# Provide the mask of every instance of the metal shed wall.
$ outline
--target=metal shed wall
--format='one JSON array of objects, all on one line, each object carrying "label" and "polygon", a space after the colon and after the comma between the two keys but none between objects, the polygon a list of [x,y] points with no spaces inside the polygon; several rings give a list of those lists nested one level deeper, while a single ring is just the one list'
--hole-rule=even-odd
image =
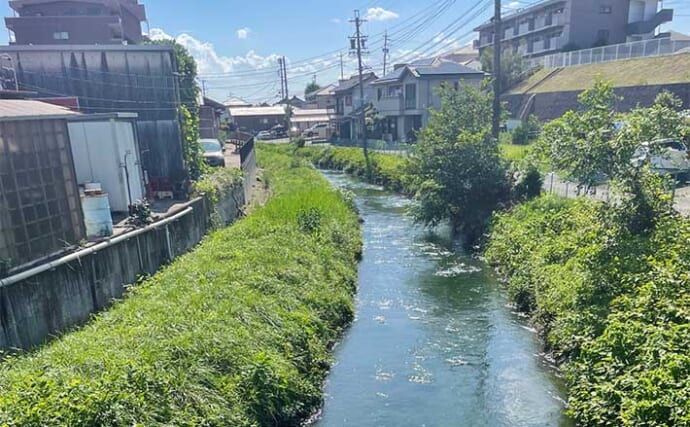
[{"label": "metal shed wall", "polygon": [[15,265],[25,263],[58,251],[83,239],[85,234],[78,190],[65,119],[35,119],[35,120],[0,121],[0,258],[9,259]]},{"label": "metal shed wall", "polygon": [[174,73],[177,67],[173,49],[169,46],[150,45],[108,46],[4,46],[0,47],[0,54],[9,54],[16,71],[20,89],[37,92],[40,97],[78,96],[81,113],[133,112],[138,114],[137,124],[144,168],[151,177],[169,177],[174,179],[185,176],[181,136],[177,113],[179,94],[177,79]]}]

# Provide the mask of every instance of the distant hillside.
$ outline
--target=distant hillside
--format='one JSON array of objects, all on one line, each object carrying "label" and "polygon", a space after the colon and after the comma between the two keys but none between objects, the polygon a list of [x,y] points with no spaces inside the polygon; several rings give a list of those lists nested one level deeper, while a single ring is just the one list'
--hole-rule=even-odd
[{"label": "distant hillside", "polygon": [[668,56],[643,58],[563,68],[559,70],[541,70],[508,92],[508,94],[543,93],[551,92],[580,91],[591,87],[597,76],[613,81],[615,87],[628,87],[690,83],[690,52]]}]

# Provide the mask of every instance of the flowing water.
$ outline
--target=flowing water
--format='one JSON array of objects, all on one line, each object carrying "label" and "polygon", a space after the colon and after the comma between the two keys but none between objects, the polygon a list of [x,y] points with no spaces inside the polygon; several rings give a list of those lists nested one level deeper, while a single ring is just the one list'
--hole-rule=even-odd
[{"label": "flowing water", "polygon": [[326,384],[325,406],[317,427],[487,426],[571,426],[563,414],[564,408],[562,383],[540,353],[540,344],[533,330],[511,310],[499,285],[485,264],[466,255],[445,238],[447,231],[430,232],[415,226],[405,213],[409,200],[341,174],[327,173],[327,177],[338,186],[355,192],[362,217],[365,248],[360,270],[356,320],[336,350],[336,362]]}]

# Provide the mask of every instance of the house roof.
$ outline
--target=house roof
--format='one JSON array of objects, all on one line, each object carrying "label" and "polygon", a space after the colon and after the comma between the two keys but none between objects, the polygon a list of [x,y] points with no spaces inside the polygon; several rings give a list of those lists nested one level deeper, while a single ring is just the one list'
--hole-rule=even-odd
[{"label": "house roof", "polygon": [[228,107],[224,104],[219,102],[208,97],[203,97],[203,105],[211,107],[218,109],[224,109]]},{"label": "house roof", "polygon": [[332,117],[334,111],[326,109],[293,109],[292,114],[291,120],[293,123],[308,122],[325,122],[329,121]]},{"label": "house roof", "polygon": [[37,119],[49,117],[59,117],[79,115],[80,114],[67,108],[47,103],[34,100],[0,99],[0,120],[7,120],[36,118]]},{"label": "house roof", "polygon": [[400,67],[373,83],[375,85],[390,83],[400,81],[409,73],[418,78],[438,76],[482,76],[486,73],[459,63],[439,58],[434,58],[414,62]]},{"label": "house roof", "polygon": [[235,97],[231,97],[223,102],[224,105],[228,107],[250,107],[253,105],[252,104],[239,98]]},{"label": "house roof", "polygon": [[233,117],[239,117],[262,116],[274,116],[285,115],[285,107],[281,105],[276,106],[258,107],[230,107],[230,115]]},{"label": "house roof", "polygon": [[[356,75],[351,77],[347,80],[343,81],[335,88],[334,93],[342,93],[353,89],[359,86],[359,77]],[[371,81],[377,79],[376,73],[368,73],[363,75],[363,82],[366,83]]]}]

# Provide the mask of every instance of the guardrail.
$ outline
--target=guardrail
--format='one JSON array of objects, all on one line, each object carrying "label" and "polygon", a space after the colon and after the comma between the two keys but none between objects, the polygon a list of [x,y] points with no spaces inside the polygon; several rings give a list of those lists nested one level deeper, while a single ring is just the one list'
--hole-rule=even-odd
[{"label": "guardrail", "polygon": [[669,38],[660,38],[656,39],[606,46],[569,52],[563,52],[533,59],[530,63],[532,67],[541,67],[549,69],[584,65],[636,58],[674,55],[686,49],[690,52],[690,41],[686,40],[672,40]]}]

